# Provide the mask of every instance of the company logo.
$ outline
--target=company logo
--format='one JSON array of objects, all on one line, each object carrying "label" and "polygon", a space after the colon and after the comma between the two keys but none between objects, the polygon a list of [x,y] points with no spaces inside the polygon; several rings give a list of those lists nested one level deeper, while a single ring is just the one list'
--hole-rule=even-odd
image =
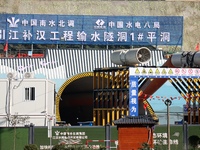
[{"label": "company logo", "polygon": [[11,17],[11,19],[7,18],[7,20],[9,23],[9,27],[18,27],[18,24],[17,23],[21,20],[17,19],[15,21],[15,17]]},{"label": "company logo", "polygon": [[96,24],[96,26],[94,26],[94,29],[106,29],[106,26],[104,25],[105,23],[103,19],[99,19],[95,22]]}]

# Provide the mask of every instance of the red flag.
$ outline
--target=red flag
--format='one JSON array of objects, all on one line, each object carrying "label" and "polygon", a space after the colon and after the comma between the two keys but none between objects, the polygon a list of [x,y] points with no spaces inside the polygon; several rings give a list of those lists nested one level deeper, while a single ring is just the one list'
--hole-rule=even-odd
[{"label": "red flag", "polygon": [[197,43],[195,50],[198,51],[199,51],[199,43]]},{"label": "red flag", "polygon": [[4,46],[4,50],[5,52],[8,51],[8,42],[6,42],[6,44]]},{"label": "red flag", "polygon": [[148,106],[148,104],[146,102],[144,105],[143,103],[143,109],[144,107],[145,111]]},{"label": "red flag", "polygon": [[190,94],[188,93],[186,94],[187,98],[190,98]]},{"label": "red flag", "polygon": [[160,96],[156,96],[156,98],[160,99]]},{"label": "red flag", "polygon": [[148,95],[146,94],[144,94],[144,98],[146,99]]}]

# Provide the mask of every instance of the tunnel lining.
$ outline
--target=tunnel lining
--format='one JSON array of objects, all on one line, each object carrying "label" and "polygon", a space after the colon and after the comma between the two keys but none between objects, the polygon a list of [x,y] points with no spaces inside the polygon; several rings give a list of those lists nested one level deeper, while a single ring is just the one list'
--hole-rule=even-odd
[{"label": "tunnel lining", "polygon": [[89,77],[93,76],[93,72],[87,72],[83,73],[77,74],[73,76],[66,80],[64,84],[63,84],[59,90],[57,95],[56,96],[56,121],[59,121],[57,122],[61,121],[59,106],[60,102],[61,96],[66,87],[71,83],[76,80],[81,79],[79,78]]}]

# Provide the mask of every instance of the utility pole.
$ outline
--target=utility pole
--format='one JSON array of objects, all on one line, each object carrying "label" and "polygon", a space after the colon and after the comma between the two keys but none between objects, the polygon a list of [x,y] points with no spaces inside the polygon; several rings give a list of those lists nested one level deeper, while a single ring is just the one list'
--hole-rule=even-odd
[{"label": "utility pole", "polygon": [[48,121],[48,137],[50,140],[50,150],[52,150],[52,121],[53,117],[51,116],[49,116]]},{"label": "utility pole", "polygon": [[188,126],[187,122],[184,121],[183,124],[183,150],[188,150]]},{"label": "utility pole", "polygon": [[168,143],[167,141],[168,145],[168,150],[170,150],[170,118],[169,111],[170,111],[169,107],[172,103],[172,101],[168,99],[166,101],[165,99],[165,104],[167,107],[167,136],[168,140],[167,138]]}]

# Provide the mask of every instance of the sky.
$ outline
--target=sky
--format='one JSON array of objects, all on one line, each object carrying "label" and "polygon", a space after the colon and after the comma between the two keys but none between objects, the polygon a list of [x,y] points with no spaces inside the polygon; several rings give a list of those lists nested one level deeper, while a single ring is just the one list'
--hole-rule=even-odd
[{"label": "sky", "polygon": [[[186,104],[185,98],[184,100],[178,91],[173,87],[169,81],[168,80],[166,83],[153,94],[153,97],[159,96],[166,97],[166,99],[172,97],[177,97],[177,98],[177,99],[173,100],[172,99],[172,103],[170,107],[174,106],[178,106],[183,108],[183,105]],[[155,99],[157,98],[151,99],[149,97],[148,101],[151,105],[156,113],[156,111],[159,111],[167,108],[166,107],[166,106],[162,100]],[[178,96],[179,97],[181,98],[179,100],[178,98]]]},{"label": "sky", "polygon": [[[153,94],[153,97],[159,96],[166,97],[166,99],[172,97],[180,97],[180,99],[178,99],[172,100],[172,104],[171,105],[169,108],[170,118],[169,120],[170,124],[175,124],[176,121],[181,121],[183,118],[183,105],[187,104],[186,103],[185,99],[182,98],[182,97],[178,91],[173,87],[169,81],[167,81],[164,85]],[[148,101],[152,107],[155,113],[158,117],[159,119],[159,123],[160,125],[165,124],[167,124],[167,114],[166,109],[167,111],[167,107],[164,103],[164,101],[156,99],[148,99]],[[172,107],[176,107],[177,108],[173,109],[173,113],[172,111]],[[180,107],[180,109],[176,109],[179,107]],[[157,112],[160,111],[161,113]],[[163,111],[164,110],[166,111]]]}]

